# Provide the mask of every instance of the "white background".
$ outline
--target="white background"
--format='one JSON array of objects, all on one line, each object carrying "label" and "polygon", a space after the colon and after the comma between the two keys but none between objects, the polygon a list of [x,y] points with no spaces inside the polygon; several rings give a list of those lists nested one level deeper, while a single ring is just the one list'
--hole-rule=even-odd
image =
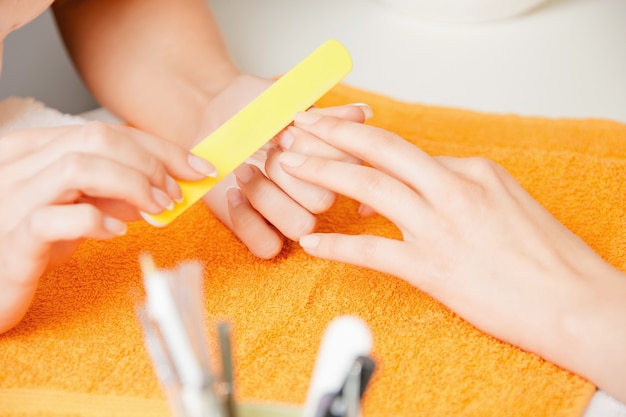
[{"label": "white background", "polygon": [[[324,41],[332,37],[344,43],[353,56],[354,69],[345,79],[346,83],[407,101],[492,112],[555,117],[587,117],[608,118],[626,123],[626,0],[554,0],[518,18],[482,24],[447,24],[423,21],[398,13],[372,0],[208,0],[217,16],[234,59],[244,71],[267,77],[283,74]],[[75,113],[97,106],[73,71],[57,36],[50,15],[47,11],[40,18],[8,37],[5,46],[4,67],[0,85],[0,99],[10,95],[33,96],[63,111]]]}]

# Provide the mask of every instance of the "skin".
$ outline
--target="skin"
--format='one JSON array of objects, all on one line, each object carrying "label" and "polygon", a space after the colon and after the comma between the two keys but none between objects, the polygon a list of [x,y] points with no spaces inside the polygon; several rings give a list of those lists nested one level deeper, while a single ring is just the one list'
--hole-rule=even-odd
[{"label": "skin", "polygon": [[[204,138],[270,85],[272,81],[241,73],[231,60],[223,41],[217,24],[205,0],[59,0],[53,5],[56,19],[71,56],[89,88],[100,103],[132,125],[157,136],[165,138],[188,149]],[[242,200],[237,193],[227,191],[242,185],[241,176],[250,172],[243,166],[211,190],[203,200],[221,221],[231,229],[254,254],[262,258],[271,258],[280,253],[285,237],[295,239],[314,230],[316,223],[314,214],[304,209],[308,203],[301,201],[302,193],[295,197],[283,191],[282,182],[284,175],[272,175],[275,185],[262,181],[252,181],[262,187],[244,202],[256,213],[234,209]],[[256,154],[249,162],[263,170],[267,151],[277,146],[278,138]],[[363,113],[356,108],[338,108],[335,115],[357,121],[363,121]],[[274,204],[266,204],[259,200],[260,195]]]},{"label": "skin", "polygon": [[[432,157],[395,134],[378,128],[330,117],[301,113],[296,116],[294,146],[278,157],[285,171],[295,177],[360,201],[393,222],[402,233],[402,240],[364,235],[354,236],[330,233],[315,233],[301,237],[300,244],[311,255],[369,268],[398,276],[428,293],[484,332],[538,355],[589,380],[622,402],[626,402],[626,335],[623,329],[623,319],[626,315],[626,275],[607,263],[534,200],[500,165],[483,158]],[[372,166],[359,165],[293,152],[300,139],[312,135]]]},{"label": "skin", "polygon": [[20,321],[30,305],[40,277],[48,270],[66,261],[81,240],[86,238],[109,239],[126,233],[125,221],[140,219],[139,210],[149,213],[160,213],[183,195],[174,179],[198,180],[215,171],[212,165],[170,142],[129,127],[90,123],[83,126],[15,130],[0,137],[0,194],[11,197],[0,199],[0,215],[4,220],[0,226],[0,332],[10,329]]},{"label": "skin", "polygon": [[[159,213],[182,196],[174,179],[197,180],[216,173],[211,163],[196,157],[187,151],[270,85],[272,81],[240,73],[231,61],[211,12],[204,0],[59,0],[52,5],[58,26],[71,57],[85,82],[99,102],[132,126],[109,126],[96,122],[86,126],[14,131],[0,136],[0,192],[15,197],[0,201],[0,215],[10,220],[0,226],[0,333],[14,327],[27,311],[40,278],[45,272],[67,260],[80,240],[88,238],[107,239],[126,233],[125,222],[140,219],[138,212]],[[281,252],[285,236],[294,240],[316,229],[315,214],[328,208],[334,199],[334,193],[314,186],[301,184],[307,192],[298,189],[297,181],[285,174],[277,162],[266,157],[279,147],[280,138],[276,138],[250,160],[213,189],[204,200],[217,216],[259,257],[270,258]],[[53,3],[48,0],[8,0],[0,4],[0,48],[6,35],[34,18]],[[371,111],[363,106],[342,106],[332,109],[314,109],[310,111],[342,117],[359,122]],[[311,147],[311,152],[347,161],[354,161],[353,157],[338,151],[329,154],[328,146],[321,142]],[[287,131],[281,135],[283,141],[291,137]],[[316,204],[313,198],[320,198],[325,204]]]}]

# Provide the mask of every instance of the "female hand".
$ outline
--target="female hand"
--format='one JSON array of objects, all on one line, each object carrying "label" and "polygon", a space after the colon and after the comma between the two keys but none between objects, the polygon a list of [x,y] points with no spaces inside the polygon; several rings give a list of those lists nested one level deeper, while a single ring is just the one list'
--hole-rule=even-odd
[{"label": "female hand", "polygon": [[[299,152],[355,163],[357,159],[328,145],[311,135],[300,135],[297,141],[287,128],[213,188],[204,199],[213,212],[257,257],[272,258],[281,251],[285,237],[296,241],[303,235],[314,231],[317,223],[316,215],[328,209],[335,201],[335,194],[329,190],[299,181],[285,173],[277,160],[282,150],[290,147]],[[206,111],[207,125],[218,126],[239,110],[271,84],[269,80],[243,75],[238,77],[214,99]],[[308,111],[318,114],[329,115],[359,122],[366,120],[371,114],[371,109],[365,105],[348,105],[329,108],[313,108]]]},{"label": "female hand", "polygon": [[520,347],[587,378],[622,401],[626,400],[626,333],[623,329],[623,319],[626,315],[626,277],[603,260],[588,246],[561,224],[534,200],[500,165],[482,158],[431,157],[410,143],[388,131],[336,118],[301,113],[296,116],[294,136],[314,135],[331,145],[369,163],[371,167],[288,152],[280,157],[284,169],[290,175],[355,199],[369,206],[393,222],[402,233],[403,241],[368,235],[312,234],[302,237],[300,243],[307,252],[316,256],[366,267],[401,277],[434,297],[481,330]]},{"label": "female hand", "polygon": [[58,265],[69,257],[80,240],[85,238],[108,239],[126,233],[125,221],[139,219],[139,210],[149,213],[159,213],[171,206],[174,200],[181,198],[181,191],[173,177],[189,180],[198,180],[215,173],[212,165],[169,142],[128,127],[89,123],[85,125],[38,129],[15,130],[0,137],[0,217],[3,221],[0,225],[0,333],[14,326],[25,314],[30,304],[40,276],[48,269]]}]

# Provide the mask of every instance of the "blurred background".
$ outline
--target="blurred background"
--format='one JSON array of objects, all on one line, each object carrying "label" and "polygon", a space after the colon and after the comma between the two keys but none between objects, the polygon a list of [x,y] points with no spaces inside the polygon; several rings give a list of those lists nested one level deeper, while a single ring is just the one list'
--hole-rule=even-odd
[{"label": "blurred background", "polygon": [[[626,0],[555,0],[539,2],[528,10],[511,18],[481,19],[467,15],[468,19],[424,13],[415,5],[425,0],[207,0],[217,16],[234,60],[244,71],[266,77],[277,76],[287,71],[324,41],[332,37],[344,43],[353,56],[354,68],[343,82],[405,101],[490,112],[553,117],[602,118],[626,122]],[[50,12],[46,12],[32,23],[9,35],[5,43],[3,71],[0,81],[0,99],[13,95],[35,97],[50,106],[69,113],[80,113],[98,106],[75,73],[60,41]]]}]

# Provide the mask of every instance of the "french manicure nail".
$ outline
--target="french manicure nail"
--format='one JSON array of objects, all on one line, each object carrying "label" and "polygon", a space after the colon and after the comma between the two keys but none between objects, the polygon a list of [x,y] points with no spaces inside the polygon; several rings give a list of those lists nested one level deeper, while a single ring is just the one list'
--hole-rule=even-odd
[{"label": "french manicure nail", "polygon": [[241,204],[244,200],[243,194],[241,192],[238,188],[234,187],[230,187],[226,190],[226,194],[227,200],[229,204],[232,208],[235,208]]},{"label": "french manicure nail", "polygon": [[307,156],[300,154],[292,152],[285,152],[279,156],[280,162],[284,165],[292,167],[297,167],[301,165],[307,158]]},{"label": "french manicure nail", "polygon": [[364,117],[364,120],[368,120],[373,117],[374,113],[372,109],[368,104],[364,103],[354,103],[351,105],[359,107],[363,113]]},{"label": "french manicure nail", "polygon": [[291,147],[294,141],[294,137],[290,130],[290,128],[287,128],[280,134],[279,143],[282,148],[282,149],[287,150]]},{"label": "french manicure nail", "polygon": [[168,175],[166,177],[166,189],[168,193],[176,203],[181,203],[183,199],[182,191],[179,185],[175,179]]},{"label": "french manicure nail", "polygon": [[173,200],[164,192],[156,187],[152,187],[151,190],[152,196],[154,201],[161,207],[168,210],[172,210],[174,206]]},{"label": "french manicure nail", "polygon": [[294,115],[294,121],[299,124],[312,124],[318,121],[322,116],[314,113],[308,112],[299,112]]},{"label": "french manicure nail", "polygon": [[255,173],[252,167],[245,163],[235,169],[234,172],[235,175],[240,182],[245,184],[246,183],[253,177]]},{"label": "french manicure nail", "polygon": [[191,167],[198,172],[208,177],[217,177],[217,169],[210,162],[205,159],[198,156],[190,153],[188,156],[188,162]]},{"label": "french manicure nail", "polygon": [[317,235],[305,235],[300,238],[299,241],[300,246],[306,249],[313,249],[317,247],[320,241],[320,237]]},{"label": "french manicure nail", "polygon": [[123,222],[115,218],[108,216],[104,216],[103,220],[103,224],[106,230],[119,236],[125,235],[127,231],[127,225]]}]

